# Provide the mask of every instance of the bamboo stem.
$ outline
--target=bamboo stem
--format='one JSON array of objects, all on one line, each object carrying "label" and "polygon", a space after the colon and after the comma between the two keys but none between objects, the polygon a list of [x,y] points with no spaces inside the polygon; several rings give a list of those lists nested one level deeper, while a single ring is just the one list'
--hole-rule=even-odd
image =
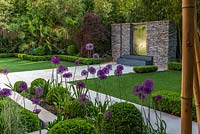
[{"label": "bamboo stem", "polygon": [[194,65],[193,80],[193,87],[194,95],[195,99],[196,111],[198,126],[198,133],[200,134],[200,61],[199,63],[200,59],[200,52],[198,32],[197,18],[196,5],[195,6],[194,27],[194,44],[195,58],[196,64]]},{"label": "bamboo stem", "polygon": [[[200,77],[200,45],[198,33],[199,29],[198,31],[197,21],[196,14],[195,17],[195,23],[194,21],[195,25],[195,30],[194,28],[195,32],[194,40],[195,44],[194,46],[195,56],[196,60],[194,61],[196,61],[197,71],[197,75],[198,73],[197,77]],[[200,85],[200,82],[199,83]]]},{"label": "bamboo stem", "polygon": [[193,74],[194,54],[194,34],[190,34],[193,33],[194,33],[194,14],[195,4],[195,0],[183,0],[182,3],[183,26],[182,46],[182,81],[181,100],[181,134],[192,134],[192,99],[193,93],[192,89],[193,85]]},{"label": "bamboo stem", "polygon": [[196,112],[198,125],[198,133],[200,134],[200,91],[199,78],[197,76],[197,68],[195,64],[194,68],[193,77],[193,89],[195,101],[196,108]]}]

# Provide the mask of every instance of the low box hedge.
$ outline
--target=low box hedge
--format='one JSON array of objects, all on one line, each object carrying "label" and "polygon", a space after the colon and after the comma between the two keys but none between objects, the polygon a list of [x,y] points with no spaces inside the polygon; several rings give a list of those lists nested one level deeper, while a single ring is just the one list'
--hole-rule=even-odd
[{"label": "low box hedge", "polygon": [[182,64],[179,62],[169,62],[168,65],[168,70],[174,70],[181,71],[182,69]]},{"label": "low box hedge", "polygon": [[153,65],[151,66],[139,66],[133,67],[133,70],[137,73],[144,73],[153,72],[157,71],[158,67]]},{"label": "low box hedge", "polygon": [[0,53],[0,58],[3,58],[14,57],[14,54],[12,53]]},{"label": "low box hedge", "polygon": [[80,62],[80,63],[88,65],[91,64],[97,64],[101,63],[101,60],[100,59],[86,58],[79,57],[75,56],[61,55],[55,55],[62,60],[67,61],[74,62],[75,60],[79,60]]},{"label": "low box hedge", "polygon": [[[35,61],[49,61],[52,56],[52,55],[37,56],[25,54],[19,53],[2,53],[1,55],[0,53],[0,58],[14,57],[26,60]],[[75,60],[79,60],[80,62],[80,63],[88,65],[91,64],[98,64],[102,62],[102,60],[101,59],[85,58],[76,56],[64,55],[54,55],[64,61],[74,62]]]},{"label": "low box hedge", "polygon": [[[158,109],[160,111],[175,115],[175,116],[179,116],[180,118],[181,114],[181,97],[179,93],[172,92],[163,90],[161,91],[157,91],[152,94],[152,98],[154,103],[155,101],[155,96],[159,94],[163,97],[163,99],[161,103],[159,104]],[[196,114],[195,103],[193,99],[192,108],[192,119],[195,120],[196,120]]]}]

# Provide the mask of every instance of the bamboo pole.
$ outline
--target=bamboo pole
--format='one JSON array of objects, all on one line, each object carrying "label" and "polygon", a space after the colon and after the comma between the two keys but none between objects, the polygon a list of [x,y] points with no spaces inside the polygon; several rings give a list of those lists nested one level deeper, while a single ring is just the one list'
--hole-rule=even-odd
[{"label": "bamboo pole", "polygon": [[[195,23],[194,21],[195,25],[195,30],[194,28],[195,32],[194,40],[195,42],[194,41],[195,44],[194,45],[195,57],[196,61],[195,59],[197,68],[197,73],[198,75],[196,76],[200,77],[200,46],[199,37],[198,33],[199,31],[197,23],[197,17],[195,14]],[[199,83],[200,85],[200,80]]]},{"label": "bamboo pole", "polygon": [[193,89],[195,101],[196,111],[198,126],[198,133],[200,134],[200,91],[199,78],[197,76],[197,68],[195,64],[194,68],[193,77]]},{"label": "bamboo pole", "polygon": [[194,33],[194,16],[195,0],[182,0],[182,8],[183,24],[182,29],[183,27],[182,46],[182,81],[181,100],[181,134],[192,134],[192,99],[193,93],[192,89],[193,85],[193,74],[194,54],[194,34],[192,34],[190,33]]},{"label": "bamboo pole", "polygon": [[200,134],[200,61],[199,63],[200,59],[200,49],[199,44],[200,46],[199,42],[198,31],[197,18],[196,5],[195,3],[195,8],[194,29],[194,44],[195,58],[196,64],[194,65],[193,80],[193,89],[195,101],[196,108],[196,112],[198,125],[198,133]]}]

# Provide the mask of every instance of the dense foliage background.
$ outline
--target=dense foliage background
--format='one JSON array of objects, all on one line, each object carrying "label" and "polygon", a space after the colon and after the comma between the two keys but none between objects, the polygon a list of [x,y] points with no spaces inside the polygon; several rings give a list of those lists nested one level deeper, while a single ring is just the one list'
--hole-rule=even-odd
[{"label": "dense foliage background", "polygon": [[[114,23],[137,22],[167,20],[171,20],[176,23],[179,37],[179,44],[181,41],[181,24],[182,20],[181,13],[181,0],[33,0],[0,0],[0,52],[22,52],[32,54],[38,54],[42,55],[54,53],[66,53],[67,45],[74,45],[78,48],[81,55],[84,55],[84,44],[90,42],[95,44],[96,51],[102,54],[110,54],[110,24]],[[197,0],[198,14],[200,11],[200,0]],[[91,24],[93,24],[97,27],[96,31]],[[13,32],[18,34],[9,34]]]}]

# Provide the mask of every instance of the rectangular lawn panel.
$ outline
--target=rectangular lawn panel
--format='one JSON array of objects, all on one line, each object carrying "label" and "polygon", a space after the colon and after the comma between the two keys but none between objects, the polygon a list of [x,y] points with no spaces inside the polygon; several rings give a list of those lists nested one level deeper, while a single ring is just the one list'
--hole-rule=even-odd
[{"label": "rectangular lawn panel", "polygon": [[92,90],[111,95],[115,97],[124,99],[125,100],[137,103],[140,103],[140,100],[136,97],[133,95],[132,90],[133,86],[137,84],[139,84],[141,85],[143,81],[144,80],[148,78],[152,79],[155,83],[155,85],[153,91],[154,92],[158,93],[163,90],[171,92],[181,93],[181,72],[179,71],[163,71],[161,72],[146,73],[140,74],[135,73],[123,74],[124,75],[118,77],[116,76],[111,76],[106,79],[107,80],[91,79],[87,80],[86,85],[86,87]]},{"label": "rectangular lawn panel", "polygon": [[[38,61],[36,62],[32,61],[24,60],[17,58],[0,58],[0,69],[3,68],[8,68],[9,72],[13,72],[28,71],[35,70],[48,69],[53,68],[52,63],[49,61]],[[74,65],[75,64],[71,62],[61,61],[61,64],[64,65],[65,65],[69,67]]]}]

